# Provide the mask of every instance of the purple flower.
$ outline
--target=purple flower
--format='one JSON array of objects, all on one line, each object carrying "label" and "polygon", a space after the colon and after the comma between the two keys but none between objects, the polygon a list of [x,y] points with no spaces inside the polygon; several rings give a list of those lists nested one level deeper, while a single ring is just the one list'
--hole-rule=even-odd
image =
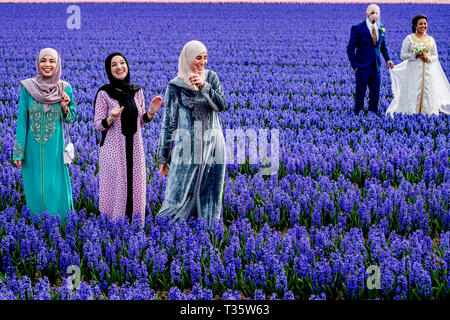
[{"label": "purple flower", "polygon": [[16,300],[16,295],[15,297],[14,292],[10,289],[8,287],[4,282],[0,281],[0,300]]},{"label": "purple flower", "polygon": [[326,294],[322,292],[323,293],[317,294],[312,294],[309,298],[308,300],[326,300]]},{"label": "purple flower", "polygon": [[410,278],[410,285],[412,286],[416,286],[417,289],[419,294],[422,295],[427,298],[430,296],[432,288],[432,284],[430,276],[426,270],[422,267],[421,263],[417,262],[414,262],[411,269]]},{"label": "purple flower", "polygon": [[222,295],[222,300],[241,300],[240,295],[238,290],[235,290],[233,291],[229,289]]},{"label": "purple flower", "polygon": [[169,300],[186,300],[187,298],[185,294],[181,292],[179,288],[177,287],[171,287],[169,291]]},{"label": "purple flower", "polygon": [[397,281],[396,294],[394,298],[396,300],[406,300],[408,296],[408,282],[407,278],[403,275],[399,275],[401,276],[397,277]]},{"label": "purple flower", "polygon": [[77,300],[94,300],[93,291],[91,287],[91,286],[83,281],[80,282],[80,287],[76,290],[76,294],[74,298],[72,299]]},{"label": "purple flower", "polygon": [[258,289],[256,291],[255,289],[254,296],[254,300],[266,300],[266,296],[263,291],[264,290]]},{"label": "purple flower", "polygon": [[48,279],[45,275],[44,277],[40,278],[34,289],[34,299],[37,300],[50,300],[51,298],[51,293],[50,284]]},{"label": "purple flower", "polygon": [[332,277],[332,273],[328,260],[322,259],[321,260],[315,263],[314,264],[314,268],[312,274],[312,278],[313,290],[315,291],[322,287],[323,286],[327,286],[331,285]]},{"label": "purple flower", "polygon": [[293,300],[295,299],[293,294],[292,291],[287,291],[284,293],[283,300]]},{"label": "purple flower", "polygon": [[201,284],[199,283],[198,283],[194,285],[191,292],[187,297],[186,299],[189,300],[211,300],[213,299],[213,295],[211,290],[206,288],[202,288]]},{"label": "purple flower", "polygon": [[109,287],[108,292],[108,300],[120,300],[120,292],[118,286],[114,283]]},{"label": "purple flower", "polygon": [[176,283],[181,283],[182,279],[181,276],[181,266],[179,260],[173,260],[170,267],[170,273],[172,281]]}]

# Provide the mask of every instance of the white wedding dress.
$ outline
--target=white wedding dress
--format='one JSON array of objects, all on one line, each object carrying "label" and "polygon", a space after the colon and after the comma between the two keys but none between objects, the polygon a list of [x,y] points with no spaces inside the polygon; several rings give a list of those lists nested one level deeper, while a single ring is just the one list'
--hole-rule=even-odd
[{"label": "white wedding dress", "polygon": [[[414,34],[410,34],[403,41],[401,52],[401,57],[404,61],[390,70],[391,84],[394,97],[385,114],[403,113],[410,114],[422,113],[427,114],[439,114],[439,112],[450,114],[450,85],[438,59],[436,44],[434,40],[431,36],[427,35],[425,39],[421,40]],[[428,48],[428,56],[431,62],[424,62],[411,51],[412,44],[422,42],[426,44]]]}]

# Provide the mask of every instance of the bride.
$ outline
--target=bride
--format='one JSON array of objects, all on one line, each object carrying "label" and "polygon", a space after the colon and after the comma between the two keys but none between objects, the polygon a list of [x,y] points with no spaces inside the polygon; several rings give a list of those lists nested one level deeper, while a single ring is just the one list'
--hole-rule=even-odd
[{"label": "bride", "polygon": [[401,57],[404,61],[390,70],[390,73],[394,97],[385,114],[403,113],[412,114],[418,113],[431,114],[439,114],[439,112],[450,113],[450,85],[438,59],[436,44],[434,39],[430,36],[426,34],[428,21],[427,17],[423,15],[418,15],[413,18],[412,23],[413,34],[408,35],[403,42],[401,52]]}]

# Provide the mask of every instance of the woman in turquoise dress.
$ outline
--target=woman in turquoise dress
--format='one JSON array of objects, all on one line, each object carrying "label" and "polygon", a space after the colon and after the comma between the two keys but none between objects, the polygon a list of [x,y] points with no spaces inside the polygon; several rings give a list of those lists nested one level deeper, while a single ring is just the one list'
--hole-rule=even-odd
[{"label": "woman in turquoise dress", "polygon": [[36,77],[20,81],[20,94],[17,118],[15,146],[13,152],[13,160],[15,165],[21,169],[23,184],[27,206],[34,215],[47,211],[51,215],[59,215],[62,219],[73,206],[71,185],[67,167],[64,163],[63,154],[65,147],[62,122],[69,123],[73,122],[76,117],[76,110],[73,100],[72,88],[67,82],[60,80],[61,72],[61,61],[57,50],[46,48],[41,50],[37,58],[36,65],[37,72]]}]

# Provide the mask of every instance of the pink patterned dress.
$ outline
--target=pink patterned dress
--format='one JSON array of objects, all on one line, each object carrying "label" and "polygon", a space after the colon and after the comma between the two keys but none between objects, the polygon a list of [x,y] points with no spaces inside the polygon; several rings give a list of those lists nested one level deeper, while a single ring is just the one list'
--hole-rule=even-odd
[{"label": "pink patterned dress", "polygon": [[101,131],[107,130],[106,136],[103,145],[99,147],[99,207],[100,213],[109,215],[113,220],[126,217],[127,191],[127,181],[132,181],[132,200],[133,222],[138,218],[143,227],[145,222],[146,182],[145,158],[142,139],[141,128],[144,124],[145,104],[142,88],[134,96],[135,103],[138,110],[137,123],[137,130],[133,137],[132,156],[132,177],[127,176],[126,146],[126,137],[122,134],[120,117],[111,123],[110,127],[106,129],[104,126],[104,120],[108,117],[111,110],[115,107],[120,108],[119,102],[111,97],[104,91],[99,91],[98,94],[95,107],[94,126],[96,130]]}]

